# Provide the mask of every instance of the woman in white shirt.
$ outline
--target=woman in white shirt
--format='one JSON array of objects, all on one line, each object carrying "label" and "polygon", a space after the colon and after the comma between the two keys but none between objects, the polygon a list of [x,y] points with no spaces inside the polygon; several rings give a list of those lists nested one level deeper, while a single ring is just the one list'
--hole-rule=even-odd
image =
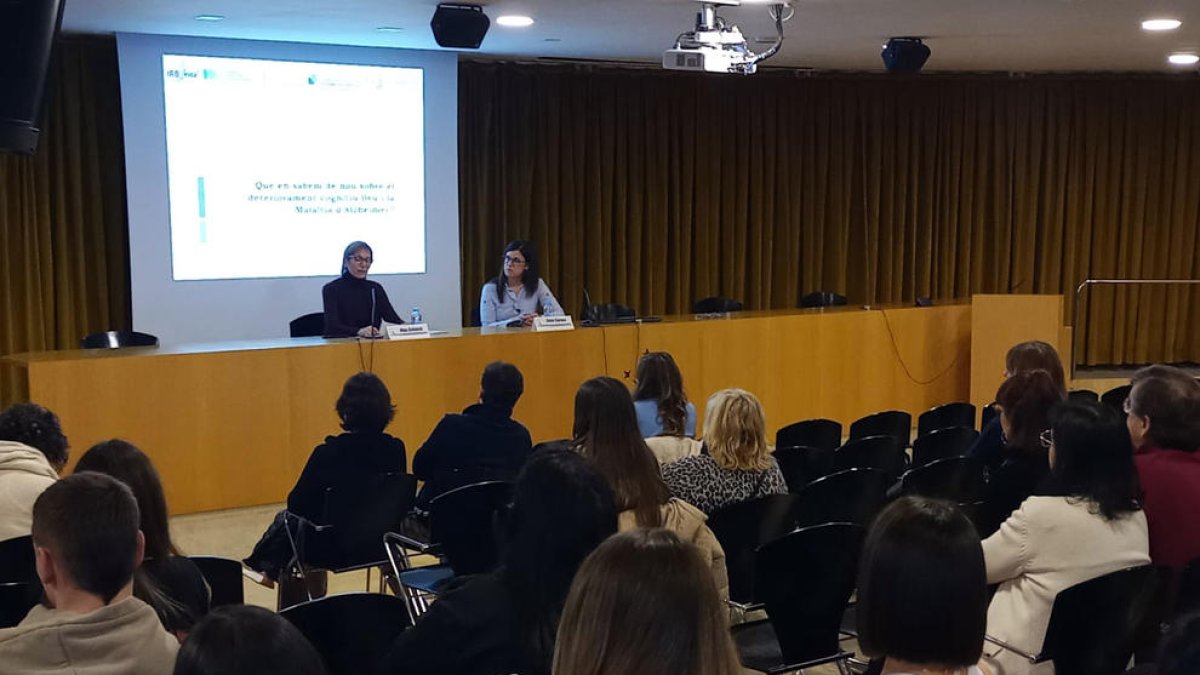
[{"label": "woman in white shirt", "polygon": [[517,240],[506,245],[500,274],[482,286],[480,304],[480,318],[482,326],[502,326],[517,321],[524,326],[532,325],[533,319],[540,314],[550,316],[564,314],[563,309],[545,282],[540,278],[536,250],[533,241]]},{"label": "woman in white shirt", "polygon": [[[1042,436],[1049,451],[1051,496],[1029,496],[996,533],[983,542],[988,582],[1000,584],[988,610],[988,634],[1031,654],[1040,652],[1056,593],[1081,582],[1125,568],[1149,563],[1147,522],[1140,503],[1140,490],[1132,453],[1132,446],[1123,416],[1097,402],[1065,402],[1055,409],[1051,430]],[[989,642],[985,651],[985,661],[999,675],[1054,672],[1050,664],[1032,665],[1024,658]]]}]

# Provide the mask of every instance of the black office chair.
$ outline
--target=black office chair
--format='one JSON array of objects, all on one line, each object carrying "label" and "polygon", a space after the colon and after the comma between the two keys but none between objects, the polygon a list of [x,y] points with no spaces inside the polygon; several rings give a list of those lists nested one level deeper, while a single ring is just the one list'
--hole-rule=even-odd
[{"label": "black office chair", "polygon": [[907,460],[903,447],[897,439],[891,436],[878,435],[852,440],[833,452],[833,470],[838,471],[851,468],[872,468],[882,470],[887,476],[889,481],[895,481],[906,468]]},{"label": "black office chair", "polygon": [[591,321],[603,323],[604,322],[618,322],[624,319],[629,320],[637,317],[637,313],[633,308],[627,305],[615,303],[600,304],[591,305],[587,307],[584,318]]},{"label": "black office chair", "polygon": [[1100,398],[1097,392],[1087,389],[1077,389],[1068,391],[1068,399],[1075,402],[1098,402]]},{"label": "black office chair", "polygon": [[911,415],[903,411],[892,410],[875,413],[862,417],[851,424],[849,432],[849,439],[853,440],[870,436],[883,435],[894,437],[899,441],[902,447],[907,447],[910,443],[912,428]]},{"label": "black office chair", "polygon": [[788,487],[789,492],[796,493],[813,481],[830,473],[832,469],[833,459],[833,451],[824,449],[804,446],[795,447],[777,447],[773,455],[780,468]]},{"label": "black office chair", "polygon": [[210,607],[235,604],[244,604],[244,591],[242,571],[242,564],[237,560],[215,556],[199,555],[187,556],[199,569],[209,586],[211,592],[210,601]]},{"label": "black office chair", "polygon": [[150,334],[132,331],[106,331],[85,336],[81,341],[81,349],[113,349],[129,347],[155,347],[159,345],[158,337]]},{"label": "black office chair", "polygon": [[540,442],[534,445],[532,449],[532,453],[537,453],[542,451],[554,449],[569,449],[571,439],[564,438]]},{"label": "black office chair", "polygon": [[918,467],[937,460],[961,456],[967,452],[978,437],[979,433],[973,427],[950,427],[938,429],[927,434],[918,437],[913,443],[912,466]]},{"label": "black office chair", "polygon": [[357,675],[376,672],[397,638],[411,623],[404,601],[394,596],[369,593],[348,593],[335,595],[299,604],[281,611],[280,615],[294,625],[312,644],[320,656],[329,675]]},{"label": "black office chair", "polygon": [[833,420],[820,418],[800,421],[781,428],[776,433],[775,442],[776,448],[805,446],[824,449],[832,451],[842,444],[842,423]]},{"label": "black office chair", "polygon": [[765,606],[768,619],[734,626],[732,632],[742,665],[759,672],[782,673],[847,659],[852,655],[840,648],[839,640],[842,617],[856,584],[858,561],[865,533],[862,527],[846,523],[833,523],[800,529],[761,547],[756,554],[754,584]]},{"label": "black office chair", "polygon": [[1165,582],[1165,569],[1149,565],[1123,569],[1085,581],[1059,592],[1055,598],[1041,650],[1034,655],[988,635],[988,641],[1025,658],[1032,664],[1053,661],[1056,675],[1116,675],[1123,673],[1134,651],[1155,640],[1164,607],[1162,586]]},{"label": "black office chair", "polygon": [[470,316],[470,327],[482,327],[482,322],[480,308],[478,304],[472,306]]},{"label": "black office chair", "polygon": [[818,308],[847,305],[847,300],[846,296],[831,292],[824,291],[809,293],[801,297],[798,304],[800,308]]},{"label": "black office chair", "polygon": [[739,311],[743,311],[743,304],[730,298],[719,296],[714,296],[702,299],[695,302],[692,309],[693,313],[698,314],[726,313]]},{"label": "black office chair", "polygon": [[787,494],[775,494],[730,505],[716,511],[708,519],[707,524],[725,552],[730,593],[729,598],[731,605],[743,611],[753,608],[758,601],[754,585],[754,562],[756,549],[768,542],[780,538],[795,528],[795,518],[797,502],[795,495]]},{"label": "black office chair", "polygon": [[30,536],[24,536],[0,541],[0,628],[7,628],[17,625],[25,616],[42,599],[43,589],[36,570],[35,557]]},{"label": "black office chair", "polygon": [[324,333],[324,312],[314,312],[297,317],[289,322],[290,338],[315,337],[321,337]]},{"label": "black office chair", "polygon": [[1171,610],[1172,616],[1178,616],[1200,610],[1200,557],[1188,562],[1180,572],[1175,582],[1175,594],[1171,601]]},{"label": "black office chair", "polygon": [[1126,384],[1111,389],[1100,395],[1100,402],[1122,414],[1124,413],[1124,404],[1131,391],[1132,385]]},{"label": "black office chair", "polygon": [[38,581],[35,558],[31,536],[24,536],[0,541],[0,582],[23,582]]},{"label": "black office chair", "polygon": [[975,422],[976,409],[973,404],[964,402],[954,402],[935,407],[918,416],[917,433],[918,437],[924,436],[935,430],[952,427],[961,427],[974,428]]},{"label": "black office chair", "polygon": [[40,602],[43,592],[40,582],[0,582],[0,629],[13,627],[17,625],[23,620],[30,610]]},{"label": "black office chair", "polygon": [[917,495],[925,497],[950,501],[960,504],[982,502],[985,496],[986,483],[983,466],[975,458],[961,457],[953,457],[939,460],[908,470],[901,478],[900,493],[907,495]]},{"label": "black office chair", "polygon": [[847,522],[868,527],[884,506],[889,485],[888,477],[882,470],[867,468],[850,468],[819,478],[800,489],[796,494],[797,500],[796,519],[798,528],[836,522]]}]

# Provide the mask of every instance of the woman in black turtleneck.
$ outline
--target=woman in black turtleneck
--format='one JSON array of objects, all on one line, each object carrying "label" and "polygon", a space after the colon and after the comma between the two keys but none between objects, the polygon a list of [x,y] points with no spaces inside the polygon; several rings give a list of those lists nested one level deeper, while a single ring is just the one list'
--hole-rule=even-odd
[{"label": "woman in black turtleneck", "polygon": [[347,246],[344,253],[341,277],[323,286],[324,320],[324,337],[379,337],[383,334],[378,328],[379,319],[383,319],[391,323],[404,323],[392,306],[383,287],[376,282],[367,280],[367,273],[373,261],[373,252],[370,246],[362,241],[355,241]]}]

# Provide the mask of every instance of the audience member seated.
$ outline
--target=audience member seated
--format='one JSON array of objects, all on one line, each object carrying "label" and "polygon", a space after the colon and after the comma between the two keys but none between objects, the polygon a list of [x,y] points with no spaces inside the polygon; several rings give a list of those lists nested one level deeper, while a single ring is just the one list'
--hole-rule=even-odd
[{"label": "audience member seated", "polygon": [[621,533],[604,542],[582,565],[570,592],[559,628],[553,671],[554,675],[641,675],[645,673],[700,675],[739,675],[743,672],[728,629],[727,612],[706,568],[695,554],[694,547],[680,540],[675,533],[664,529],[647,529]]},{"label": "audience member seated", "polygon": [[68,457],[68,444],[55,414],[35,403],[19,403],[0,413],[0,541],[30,535],[32,507],[39,494],[58,479],[58,472],[65,467]]},{"label": "audience member seated", "polygon": [[1135,448],[1135,458],[1144,494],[1144,508],[1149,527],[1151,560],[1156,564],[1169,566],[1178,573],[1189,560],[1200,558],[1200,427],[1200,383],[1183,371],[1173,367],[1158,365],[1139,370],[1131,380],[1133,386],[1126,403],[1127,423]]},{"label": "audience member seated", "polygon": [[662,467],[662,476],[672,495],[697,507],[709,515],[726,506],[771,494],[787,494],[788,487],[781,471],[771,453],[767,442],[765,416],[759,400],[751,393],[738,389],[724,389],[709,397],[706,408],[703,439],[707,453],[681,459]]},{"label": "audience member seated", "polygon": [[597,377],[584,382],[577,391],[574,409],[573,446],[591,460],[613,489],[619,514],[619,530],[624,531],[636,528],[665,527],[674,531],[680,538],[697,546],[710,568],[722,597],[728,597],[728,582],[724,551],[707,525],[704,513],[688,503],[672,497],[662,478],[659,466],[639,432],[631,395],[623,383],[609,377]]},{"label": "audience member seated", "polygon": [[144,539],[139,530],[138,504],[129,488],[112,477],[92,472],[76,473],[51,485],[38,497],[33,509],[32,535],[38,572],[48,605],[35,607],[17,627],[0,630],[0,671],[25,675],[68,673],[79,675],[166,675],[171,673],[179,645],[175,637],[166,632],[153,608],[133,596],[133,574],[143,558]]},{"label": "audience member seated", "polygon": [[413,475],[425,484],[416,502],[423,509],[434,498],[450,490],[472,483],[487,480],[513,481],[532,450],[532,441],[527,429],[512,418],[513,409],[523,392],[523,376],[513,364],[494,362],[485,367],[482,375],[479,402],[466,408],[461,414],[448,414],[441,420],[413,457]]},{"label": "audience member seated", "polygon": [[[1066,399],[1066,391],[1064,370],[1060,359],[1053,346],[1041,341],[1030,341],[1017,344],[1007,351],[1004,376],[1006,379],[1018,373],[1034,370],[1042,370],[1047,372],[1061,393],[1061,398]],[[967,456],[976,458],[990,469],[1000,465],[1004,456],[1003,449],[1004,445],[1001,423],[998,416],[982,429],[978,438],[968,451]]]},{"label": "audience member seated", "polygon": [[[405,447],[402,441],[384,432],[394,417],[395,408],[386,385],[373,373],[359,372],[347,380],[336,403],[336,410],[345,433],[327,437],[323,443],[315,448],[288,498],[288,512],[316,523],[322,523],[326,488],[353,490],[371,476],[393,472],[405,472],[407,464]],[[273,583],[292,556],[282,511],[259,541],[251,555],[242,562],[262,574],[268,583]]]},{"label": "audience member seated", "polygon": [[639,429],[643,437],[648,438],[657,436],[694,437],[696,426],[696,407],[687,399],[683,386],[681,374],[672,356],[665,352],[650,352],[640,358],[636,371],[637,384],[633,396]]},{"label": "audience member seated", "polygon": [[[1099,402],[1065,402],[1055,410],[1049,454],[1051,469],[1051,496],[1030,496],[995,533],[983,542],[988,582],[1000,584],[988,610],[988,635],[1034,654],[1041,649],[1055,595],[1070,586],[1123,568],[1149,563],[1147,523],[1139,501],[1139,490],[1129,434],[1119,414]],[[1032,673],[1032,665],[1021,656],[989,643],[985,649],[987,662],[1000,675]]]},{"label": "audience member seated", "polygon": [[195,563],[182,555],[170,536],[167,505],[158,473],[147,455],[127,441],[114,439],[96,444],[81,457],[75,468],[75,473],[93,471],[114,477],[129,487],[137,500],[140,516],[140,529],[144,537],[144,560],[134,578],[134,596],[153,606],[166,629],[182,639],[197,621],[209,611],[211,593],[205,578]]},{"label": "audience member seated", "polygon": [[1195,675],[1200,672],[1200,613],[1192,613],[1175,619],[1160,641],[1157,656],[1153,663],[1141,665],[1127,672],[1127,675]]},{"label": "audience member seated", "polygon": [[1061,390],[1047,371],[1038,369],[1019,372],[1005,379],[997,391],[996,399],[1003,436],[1002,450],[998,462],[992,466],[985,498],[990,522],[985,536],[995,531],[1028,496],[1039,493],[1050,473],[1047,451],[1051,409],[1063,400]]},{"label": "audience member seated", "polygon": [[174,675],[326,675],[320,656],[300,631],[284,618],[261,607],[245,605],[229,605],[216,608],[199,621],[180,649],[174,669]]},{"label": "audience member seated", "polygon": [[951,503],[918,497],[903,497],[892,503],[876,518],[865,542],[860,563],[856,613],[859,646],[865,655],[884,660],[882,673],[962,673],[980,675],[988,604],[984,558],[979,538],[968,518]]},{"label": "audience member seated", "polygon": [[612,490],[597,470],[575,452],[563,449],[539,451],[526,465],[516,483],[513,507],[508,515],[501,567],[493,573],[468,578],[463,584],[444,593],[416,623],[399,637],[382,672],[409,675],[456,673],[520,673],[524,675],[548,675],[554,650],[556,628],[572,579],[583,560],[600,542],[617,530],[617,518]]}]

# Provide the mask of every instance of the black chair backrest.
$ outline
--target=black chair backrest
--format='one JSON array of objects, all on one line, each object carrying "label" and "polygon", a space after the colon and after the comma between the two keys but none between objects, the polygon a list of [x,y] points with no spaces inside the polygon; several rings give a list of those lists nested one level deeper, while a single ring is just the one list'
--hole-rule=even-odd
[{"label": "black chair backrest", "polygon": [[411,623],[405,602],[396,596],[368,593],[348,593],[333,595],[291,606],[279,614],[292,623],[312,644],[321,657],[329,675],[358,675],[377,672],[382,661],[397,638]]},{"label": "black chair backrest", "polygon": [[304,560],[306,565],[334,570],[386,564],[386,556],[382,543],[384,533],[397,530],[401,522],[412,509],[415,499],[416,479],[410,475],[396,472],[376,475],[343,489],[336,487],[326,488],[323,525],[333,526],[319,536],[313,537],[306,542]]},{"label": "black chair backrest", "polygon": [[730,298],[719,296],[715,296],[702,299],[695,302],[692,309],[693,313],[701,314],[734,312],[743,310],[743,304],[736,300]]},{"label": "black chair backrest", "polygon": [[974,428],[975,422],[976,409],[973,404],[964,402],[954,402],[935,407],[919,415],[917,426],[917,434],[919,438],[939,429],[954,427],[961,427]]},{"label": "black chair backrest", "polygon": [[827,419],[811,419],[794,423],[781,428],[776,433],[775,442],[776,448],[805,446],[829,450],[833,450],[840,446],[842,441],[842,424],[836,421]]},{"label": "black chair backrest", "polygon": [[0,582],[0,629],[13,627],[20,623],[32,608],[39,603],[42,595],[42,587],[40,582]]},{"label": "black chair backrest", "polygon": [[730,590],[730,599],[736,602],[748,603],[756,601],[754,586],[754,564],[755,550],[765,543],[783,536],[795,528],[796,496],[789,494],[775,494],[730,505],[714,512],[706,523],[720,543],[725,553]]},{"label": "black chair backrest", "polygon": [[939,460],[914,468],[905,473],[901,479],[901,493],[908,495],[917,495],[930,498],[947,500],[957,503],[972,503],[984,500],[986,487],[983,465],[974,458],[954,457]]},{"label": "black chair backrest", "polygon": [[132,331],[106,331],[85,336],[81,341],[81,349],[93,349],[158,346],[159,342],[157,337],[150,334]]},{"label": "black chair backrest", "polygon": [[800,529],[759,548],[755,558],[755,589],[765,606],[781,650],[784,663],[795,664],[838,653],[840,628],[843,615],[856,584],[858,561],[865,533],[864,528],[849,523],[834,523]]},{"label": "black chair backrest", "polygon": [[833,457],[832,450],[803,446],[795,447],[777,447],[773,455],[780,468],[790,493],[797,493],[812,481],[830,473],[832,469]]},{"label": "black chair backrest", "polygon": [[941,428],[918,437],[913,443],[912,466],[918,467],[940,459],[962,456],[968,451],[979,435],[977,431],[971,426]]},{"label": "black chair backrest", "polygon": [[881,470],[868,468],[851,468],[828,475],[811,482],[797,492],[798,505],[796,513],[797,525],[803,527],[836,522],[847,522],[868,527],[885,504],[889,482],[887,474]]},{"label": "black chair backrest", "polygon": [[1056,675],[1115,675],[1123,673],[1134,651],[1153,638],[1164,609],[1162,587],[1165,582],[1165,569],[1147,565],[1124,569],[1100,576],[1063,590],[1055,598],[1039,659],[1054,661]]},{"label": "black chair backrest", "polygon": [[911,415],[903,411],[892,410],[876,413],[862,417],[851,424],[849,432],[849,439],[853,440],[870,436],[882,435],[891,436],[900,441],[902,447],[908,447],[912,430]]},{"label": "black chair backrest", "polygon": [[481,327],[482,325],[481,313],[478,304],[471,307],[470,320],[470,327]]},{"label": "black chair backrest", "polygon": [[1068,399],[1072,401],[1081,402],[1095,402],[1099,401],[1099,394],[1094,391],[1086,389],[1078,389],[1068,391]]},{"label": "black chair backrest", "polygon": [[534,453],[545,450],[554,449],[568,449],[572,440],[565,438],[539,442],[533,446],[532,451]]},{"label": "black chair backrest", "polygon": [[1172,602],[1172,613],[1176,616],[1200,610],[1200,557],[1188,562],[1179,573],[1175,583],[1175,596]]},{"label": "black chair backrest", "polygon": [[1132,385],[1126,384],[1111,389],[1100,395],[1100,402],[1120,413],[1124,413],[1124,404],[1130,393]]},{"label": "black chair backrest", "polygon": [[495,524],[498,517],[508,506],[512,499],[513,483],[504,481],[487,481],[463,486],[442,494],[431,501],[429,507],[432,540],[440,545],[444,556],[456,575],[477,574],[491,571],[499,562],[499,549]]},{"label": "black chair backrest", "polygon": [[0,541],[0,582],[31,582],[38,581],[35,559],[31,536],[24,536]]},{"label": "black chair backrest", "polygon": [[998,416],[999,413],[993,402],[983,407],[981,414],[980,428],[981,430],[988,426],[989,423]]},{"label": "black chair backrest", "polygon": [[294,338],[309,337],[318,337],[324,335],[324,312],[318,312],[310,313],[297,317],[289,322],[289,327],[290,337]]},{"label": "black chair backrest", "polygon": [[833,452],[833,467],[834,471],[852,468],[873,468],[883,470],[890,480],[896,480],[905,469],[907,457],[900,442],[894,436],[878,435],[851,440]]},{"label": "black chair backrest", "polygon": [[244,603],[244,589],[241,563],[237,560],[215,556],[198,555],[188,557],[199,569],[209,586],[211,592],[210,601],[210,606],[215,608],[219,606]]},{"label": "black chair backrest", "polygon": [[847,305],[847,300],[846,296],[827,291],[819,291],[806,294],[801,297],[798,304],[800,308],[815,308]]},{"label": "black chair backrest", "polygon": [[591,305],[587,310],[587,315],[584,319],[601,320],[610,320],[625,317],[635,317],[637,314],[633,308],[627,305],[616,303],[606,303],[602,304]]}]

